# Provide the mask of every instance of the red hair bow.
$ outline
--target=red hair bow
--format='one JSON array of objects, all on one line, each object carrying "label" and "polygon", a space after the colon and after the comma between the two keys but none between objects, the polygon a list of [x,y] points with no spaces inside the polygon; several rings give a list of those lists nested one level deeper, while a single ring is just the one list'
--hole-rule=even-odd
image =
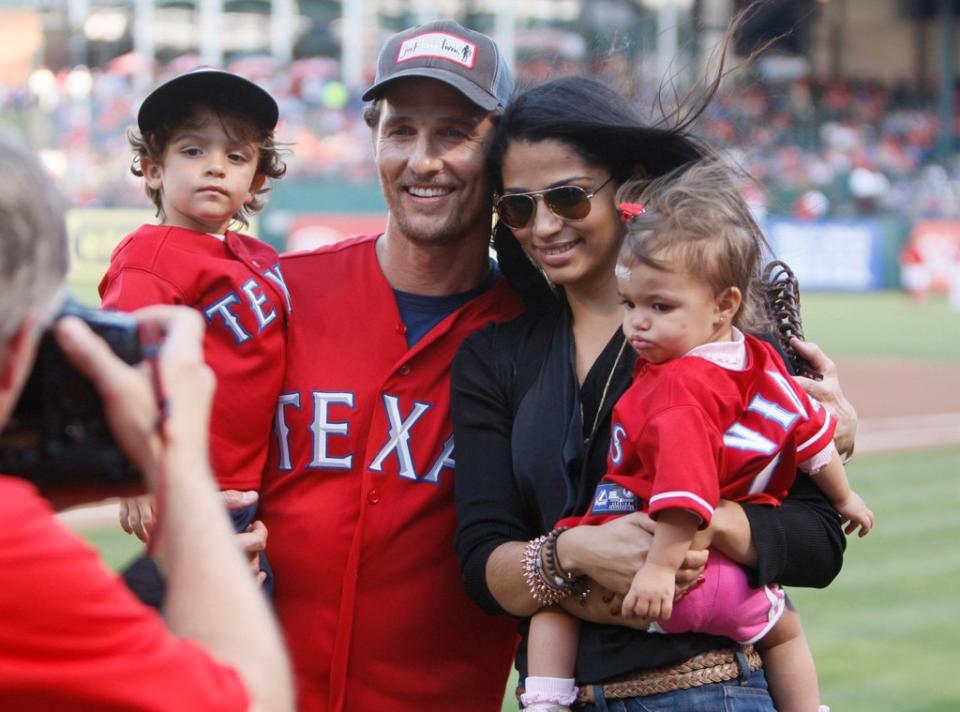
[{"label": "red hair bow", "polygon": [[618,204],[618,209],[621,215],[621,219],[624,223],[629,221],[645,212],[645,206],[641,203],[626,202]]}]

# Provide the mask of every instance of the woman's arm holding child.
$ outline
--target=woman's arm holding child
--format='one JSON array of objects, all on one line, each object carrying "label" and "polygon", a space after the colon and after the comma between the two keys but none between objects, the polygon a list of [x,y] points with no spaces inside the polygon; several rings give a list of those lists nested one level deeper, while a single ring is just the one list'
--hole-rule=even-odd
[{"label": "woman's arm holding child", "polygon": [[791,342],[792,347],[811,364],[814,369],[822,374],[823,378],[819,381],[798,376],[794,377],[807,393],[825,406],[837,421],[834,440],[844,462],[853,456],[858,419],[856,412],[851,402],[844,395],[840,385],[836,364],[814,343],[804,341],[794,338]]}]

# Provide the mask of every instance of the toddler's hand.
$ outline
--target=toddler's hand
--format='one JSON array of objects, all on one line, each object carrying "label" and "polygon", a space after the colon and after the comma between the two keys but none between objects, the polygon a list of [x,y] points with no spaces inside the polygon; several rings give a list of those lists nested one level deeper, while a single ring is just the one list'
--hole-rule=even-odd
[{"label": "toddler's hand", "polygon": [[622,613],[625,618],[639,617],[650,620],[666,620],[670,618],[674,601],[676,572],[670,568],[649,563],[645,563],[634,578],[629,591],[623,602]]},{"label": "toddler's hand", "polygon": [[137,497],[120,499],[119,521],[121,526],[128,534],[135,534],[141,541],[148,543],[155,524],[154,499],[153,495],[148,494]]},{"label": "toddler's hand", "polygon": [[850,535],[859,527],[859,536],[863,537],[871,530],[874,524],[874,516],[872,512],[865,504],[862,498],[855,492],[851,490],[850,495],[842,502],[835,505],[841,516],[841,522],[845,527],[845,534]]}]

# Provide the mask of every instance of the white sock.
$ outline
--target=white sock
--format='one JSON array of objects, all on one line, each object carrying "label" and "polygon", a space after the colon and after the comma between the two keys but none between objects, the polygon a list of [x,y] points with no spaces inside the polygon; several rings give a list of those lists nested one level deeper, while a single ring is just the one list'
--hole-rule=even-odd
[{"label": "white sock", "polygon": [[538,677],[528,676],[525,680],[525,691],[520,697],[525,709],[535,710],[553,705],[568,706],[572,705],[576,700],[578,689],[573,678]]}]

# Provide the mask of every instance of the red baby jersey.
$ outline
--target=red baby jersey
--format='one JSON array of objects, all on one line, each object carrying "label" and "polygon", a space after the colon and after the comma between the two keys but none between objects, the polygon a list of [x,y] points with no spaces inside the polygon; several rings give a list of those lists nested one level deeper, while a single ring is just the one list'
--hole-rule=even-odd
[{"label": "red baby jersey", "polygon": [[198,645],[171,635],[157,613],[140,603],[87,545],[65,530],[53,517],[49,506],[25,481],[0,476],[0,620],[0,709],[22,712],[50,712],[66,710],[120,710],[204,712],[248,710],[250,701],[241,679],[233,669],[220,664]]},{"label": "red baby jersey", "polygon": [[211,460],[220,489],[258,489],[269,446],[272,419],[284,369],[285,334],[290,308],[289,294],[279,268],[279,257],[272,247],[254,238],[229,231],[223,240],[201,232],[170,226],[143,226],[125,238],[113,252],[109,268],[99,287],[103,307],[131,311],[153,304],[173,304],[191,306],[203,314],[207,322],[204,344],[205,359],[216,375],[217,384],[211,419]]},{"label": "red baby jersey", "polygon": [[491,712],[501,709],[504,682],[515,647],[516,621],[484,614],[466,595],[455,555],[454,446],[449,408],[449,369],[462,339],[490,321],[510,319],[522,312],[519,302],[503,280],[444,319],[410,348],[393,291],[377,261],[375,236],[353,238],[312,252],[282,256],[283,270],[299,312],[288,333],[287,370],[275,417],[276,440],[264,478],[259,514],[270,532],[268,551],[276,576],[274,601],[296,672],[300,712],[461,710]]},{"label": "red baby jersey", "polygon": [[[720,499],[779,505],[793,482],[798,464],[831,445],[835,424],[826,409],[807,395],[786,371],[780,357],[770,345],[747,334],[745,341],[747,364],[744,370],[731,370],[694,355],[659,364],[639,361],[634,382],[617,403],[612,415],[611,444],[606,480],[626,488],[640,499],[630,509],[645,509],[653,516],[665,509],[680,508],[695,512],[706,527]],[[617,487],[599,485],[590,515],[616,514],[626,503],[610,499],[625,496]]]}]

